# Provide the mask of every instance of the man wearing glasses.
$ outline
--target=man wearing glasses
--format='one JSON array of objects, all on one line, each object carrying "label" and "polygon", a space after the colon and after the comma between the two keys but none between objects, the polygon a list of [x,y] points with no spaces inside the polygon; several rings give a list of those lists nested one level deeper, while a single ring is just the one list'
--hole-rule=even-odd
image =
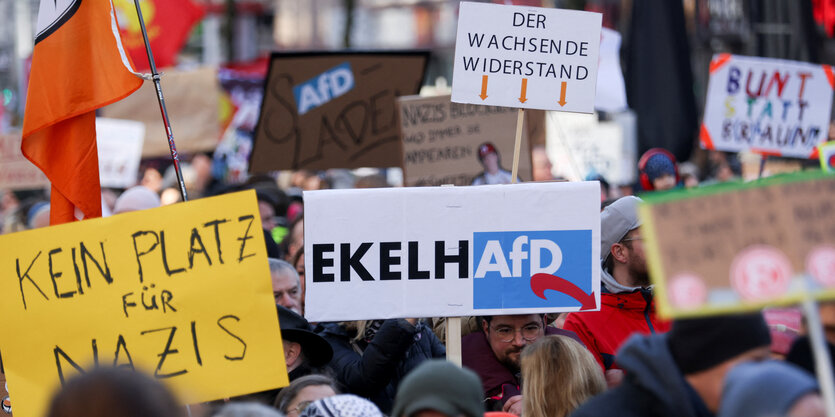
[{"label": "man wearing glasses", "polygon": [[619,199],[604,209],[601,215],[601,310],[596,312],[570,313],[563,327],[576,333],[595,357],[605,373],[610,386],[617,385],[623,374],[614,363],[615,354],[622,343],[633,333],[651,334],[667,332],[670,327],[670,322],[660,320],[656,317],[652,291],[648,275],[641,232],[641,222],[637,215],[637,205],[642,201],[633,195]]},{"label": "man wearing glasses", "polygon": [[567,336],[580,341],[575,333],[545,325],[544,315],[538,314],[523,315],[481,316],[481,331],[470,333],[462,339],[462,361],[464,366],[476,372],[482,380],[487,411],[505,411],[521,416],[520,361],[520,354],[523,348],[546,334],[555,334]]}]

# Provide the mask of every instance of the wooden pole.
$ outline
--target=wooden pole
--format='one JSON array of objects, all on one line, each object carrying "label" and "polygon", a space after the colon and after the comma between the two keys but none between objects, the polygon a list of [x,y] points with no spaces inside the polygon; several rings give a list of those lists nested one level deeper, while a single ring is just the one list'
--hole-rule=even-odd
[{"label": "wooden pole", "polygon": [[447,360],[459,366],[462,366],[461,325],[461,317],[446,317],[446,354]]},{"label": "wooden pole", "polygon": [[522,131],[524,123],[524,109],[519,108],[518,113],[515,140],[513,160],[512,169],[512,176],[511,183],[516,183],[518,176],[518,169],[519,159],[521,148],[521,143]]}]

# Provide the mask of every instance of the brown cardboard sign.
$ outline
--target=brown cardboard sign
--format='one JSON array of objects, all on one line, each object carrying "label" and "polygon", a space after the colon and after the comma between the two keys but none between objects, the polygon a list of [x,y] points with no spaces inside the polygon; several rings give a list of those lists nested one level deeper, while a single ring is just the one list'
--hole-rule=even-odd
[{"label": "brown cardboard sign", "polygon": [[[449,95],[434,97],[422,97],[416,96],[402,97],[398,100],[399,120],[402,131],[404,182],[406,186],[420,186],[452,184],[458,186],[472,184],[475,178],[485,171],[479,155],[479,147],[486,143],[492,144],[499,156],[499,170],[509,171],[512,165],[517,116],[517,109],[502,107],[452,103]],[[518,175],[524,182],[532,178],[531,159],[526,133],[523,129]]]},{"label": "brown cardboard sign", "polygon": [[5,134],[0,133],[0,189],[18,190],[19,189],[32,189],[47,187],[50,183],[46,176],[33,164],[23,156],[21,149],[21,136],[20,132],[14,132]]},{"label": "brown cardboard sign", "polygon": [[816,297],[830,298],[835,292],[835,176],[824,176],[819,173],[802,173],[745,184],[725,185],[696,191],[695,195],[686,193],[650,196],[640,209],[643,222],[643,235],[651,276],[657,287],[657,300],[661,314],[667,316],[687,316],[755,309],[768,304],[795,302],[810,293]]},{"label": "brown cardboard sign", "polygon": [[[162,75],[161,86],[166,103],[166,107],[178,153],[188,153],[210,151],[214,150],[220,138],[219,105],[221,88],[217,76],[217,67],[203,67],[197,69],[185,71],[172,70]],[[170,156],[169,146],[159,107],[154,84],[147,81],[140,89],[125,99],[104,107],[100,112],[102,117],[143,122],[145,126],[145,137],[142,153],[143,158]]]},{"label": "brown cardboard sign", "polygon": [[401,166],[400,128],[397,122],[396,97],[416,94],[421,87],[428,56],[425,52],[323,53],[272,54],[259,121],[255,133],[254,146],[250,160],[250,172],[258,173],[282,169],[314,169]]}]

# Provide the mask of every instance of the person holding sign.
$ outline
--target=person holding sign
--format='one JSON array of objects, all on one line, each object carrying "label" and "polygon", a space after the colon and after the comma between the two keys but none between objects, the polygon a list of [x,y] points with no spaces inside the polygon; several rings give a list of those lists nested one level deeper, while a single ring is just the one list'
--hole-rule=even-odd
[{"label": "person holding sign", "polygon": [[637,205],[642,200],[631,195],[617,200],[601,212],[601,254],[602,258],[601,283],[601,310],[596,312],[569,313],[563,328],[575,332],[595,357],[598,363],[606,373],[610,385],[616,383],[620,373],[614,363],[615,353],[622,343],[631,335],[635,333],[647,334],[668,331],[669,322],[659,320],[656,316],[644,252],[641,231],[641,222],[637,215]]},{"label": "person holding sign", "polygon": [[445,347],[435,335],[427,324],[417,319],[390,319],[337,323],[324,323],[321,334],[332,346],[334,353],[330,366],[334,371],[339,382],[344,385],[346,392],[369,398],[385,413],[390,413],[399,382],[413,369],[428,359],[445,357],[446,353]]},{"label": "person holding sign", "polygon": [[510,184],[512,181],[512,175],[510,171],[504,170],[501,166],[499,153],[495,146],[489,142],[485,142],[478,147],[478,154],[479,160],[485,170],[473,179],[472,185]]},{"label": "person holding sign", "polygon": [[487,411],[505,411],[521,416],[522,401],[520,375],[521,369],[520,355],[523,349],[546,335],[562,335],[580,341],[573,332],[545,325],[544,315],[538,314],[510,315],[483,316],[481,322],[481,330],[469,334],[462,338],[462,365],[477,372],[482,381]]}]

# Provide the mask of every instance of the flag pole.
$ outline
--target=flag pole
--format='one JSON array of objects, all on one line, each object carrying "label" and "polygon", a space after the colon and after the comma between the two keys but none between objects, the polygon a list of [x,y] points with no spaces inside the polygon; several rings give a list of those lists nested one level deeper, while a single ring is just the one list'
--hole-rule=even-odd
[{"label": "flag pole", "polygon": [[148,38],[140,5],[138,0],[134,0],[135,6],[137,13],[149,63],[155,88],[166,133],[169,147],[183,201],[188,201],[187,192],[183,179],[182,171],[180,167],[178,154],[175,144],[172,130],[168,116],[160,81],[160,75],[157,70]]}]

